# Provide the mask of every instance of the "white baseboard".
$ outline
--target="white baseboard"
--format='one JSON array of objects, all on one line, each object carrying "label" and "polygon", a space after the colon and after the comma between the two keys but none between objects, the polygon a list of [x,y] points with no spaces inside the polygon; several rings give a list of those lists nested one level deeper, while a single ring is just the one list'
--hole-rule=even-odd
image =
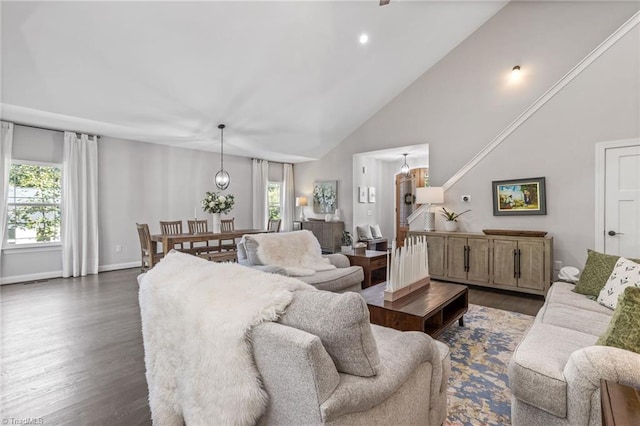
[{"label": "white baseboard", "polygon": [[[34,281],[58,278],[62,278],[62,270],[50,271],[31,274],[17,275],[14,276],[0,277],[0,285],[11,284]],[[125,269],[140,267],[141,262],[139,261],[99,266],[99,272],[104,272]]]},{"label": "white baseboard", "polygon": [[0,285],[11,284],[25,282],[58,278],[62,277],[62,271],[60,270],[58,271],[50,271],[32,274],[17,275],[13,276],[4,277],[0,278]]},{"label": "white baseboard", "polygon": [[141,265],[141,261],[139,260],[137,261],[129,262],[116,264],[104,265],[100,265],[99,268],[99,272],[104,272],[124,269],[128,269],[138,267],[142,266]]}]

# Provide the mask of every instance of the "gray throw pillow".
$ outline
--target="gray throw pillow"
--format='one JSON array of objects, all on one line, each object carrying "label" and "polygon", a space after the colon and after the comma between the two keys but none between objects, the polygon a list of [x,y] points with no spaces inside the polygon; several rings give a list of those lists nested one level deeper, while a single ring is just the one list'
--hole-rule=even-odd
[{"label": "gray throw pillow", "polygon": [[374,239],[379,239],[383,238],[380,228],[379,224],[377,224],[370,227],[372,235]]},{"label": "gray throw pillow", "polygon": [[244,250],[245,248],[247,258],[251,264],[256,265],[264,265],[260,259],[257,254],[258,246],[259,248],[259,243],[249,235],[243,236],[244,244]]},{"label": "gray throw pillow", "polygon": [[362,226],[357,226],[356,229],[358,240],[372,240],[373,238],[370,227],[369,225],[366,225]]},{"label": "gray throw pillow", "polygon": [[321,291],[296,291],[291,303],[278,321],[282,324],[296,328],[318,336],[327,352],[331,356],[338,371],[357,376],[368,377],[376,375],[380,360],[375,340],[372,333],[369,318],[369,313],[365,300],[356,292],[336,293]]}]

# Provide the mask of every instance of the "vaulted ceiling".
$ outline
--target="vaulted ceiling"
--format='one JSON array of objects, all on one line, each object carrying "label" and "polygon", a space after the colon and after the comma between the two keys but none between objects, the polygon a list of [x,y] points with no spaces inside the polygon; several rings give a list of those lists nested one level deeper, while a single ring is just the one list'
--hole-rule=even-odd
[{"label": "vaulted ceiling", "polygon": [[[219,151],[219,123],[225,123],[225,153],[284,161],[305,161],[323,156],[503,7],[507,1],[393,1],[382,8],[374,1],[273,2],[1,2],[1,117],[6,120],[56,129],[65,129],[194,149]],[[370,36],[367,44],[358,43],[362,32]]]}]

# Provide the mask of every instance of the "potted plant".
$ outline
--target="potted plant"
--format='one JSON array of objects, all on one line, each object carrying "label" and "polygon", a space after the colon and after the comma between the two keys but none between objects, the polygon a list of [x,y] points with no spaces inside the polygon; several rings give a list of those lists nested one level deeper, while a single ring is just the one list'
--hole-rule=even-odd
[{"label": "potted plant", "polygon": [[458,214],[453,211],[448,211],[443,206],[441,213],[445,220],[444,225],[445,231],[450,232],[456,231],[457,227],[457,218],[472,210],[467,210],[463,212]]},{"label": "potted plant", "polygon": [[343,231],[342,236],[342,244],[341,251],[343,252],[347,252],[351,251],[353,240],[353,238],[349,231]]}]

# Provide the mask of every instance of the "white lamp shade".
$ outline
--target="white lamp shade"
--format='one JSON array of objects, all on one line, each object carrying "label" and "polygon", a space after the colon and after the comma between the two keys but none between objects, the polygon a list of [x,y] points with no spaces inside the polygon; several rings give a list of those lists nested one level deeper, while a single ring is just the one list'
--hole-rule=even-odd
[{"label": "white lamp shade", "polygon": [[440,204],[444,203],[444,192],[442,187],[420,187],[416,189],[416,204]]},{"label": "white lamp shade", "polygon": [[301,207],[303,207],[308,205],[308,202],[307,197],[296,197],[296,206]]}]

